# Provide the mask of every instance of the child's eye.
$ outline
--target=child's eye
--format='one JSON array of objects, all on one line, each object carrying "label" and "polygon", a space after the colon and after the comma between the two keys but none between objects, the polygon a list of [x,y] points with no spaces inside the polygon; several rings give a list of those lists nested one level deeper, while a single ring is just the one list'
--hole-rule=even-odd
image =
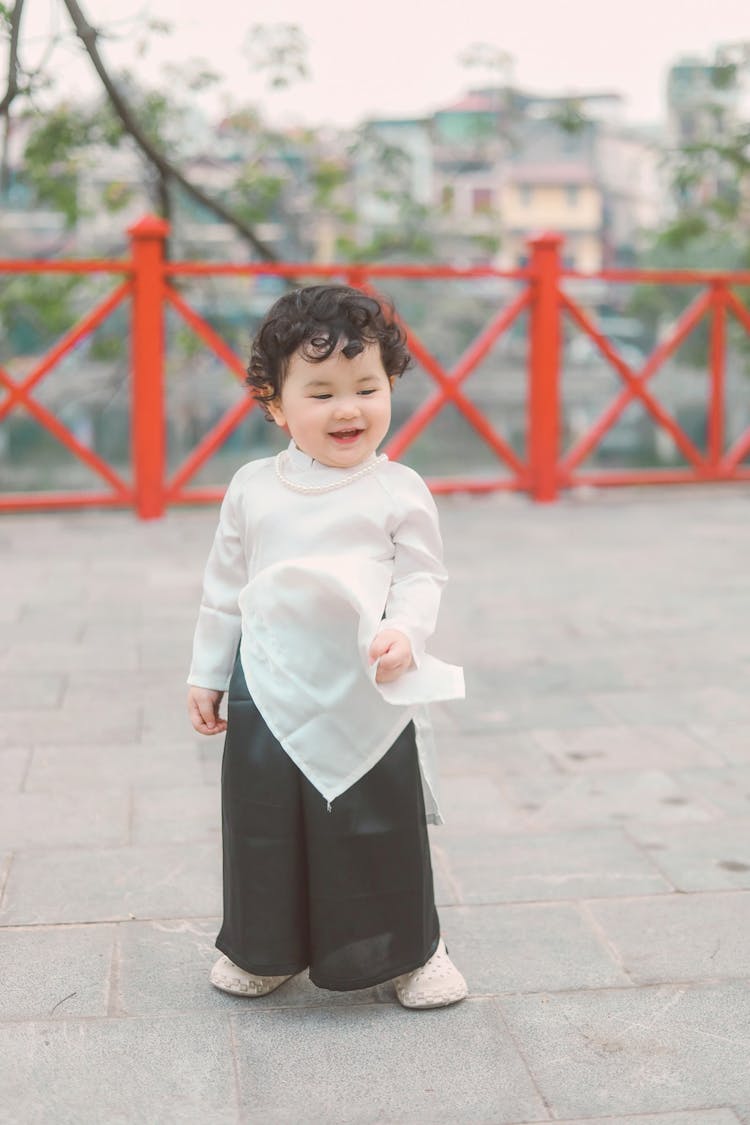
[{"label": "child's eye", "polygon": [[374,393],[376,393],[377,388],[369,388],[371,389],[366,389],[362,390],[358,393],[362,395],[370,395]]},{"label": "child's eye", "polygon": [[324,393],[322,394],[312,395],[313,398],[321,400],[328,399],[332,397],[330,394]]}]

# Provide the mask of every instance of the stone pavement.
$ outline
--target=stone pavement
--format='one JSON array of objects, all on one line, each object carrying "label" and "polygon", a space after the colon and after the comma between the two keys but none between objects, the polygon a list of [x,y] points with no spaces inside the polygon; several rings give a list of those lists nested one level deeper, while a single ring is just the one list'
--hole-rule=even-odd
[{"label": "stone pavement", "polygon": [[221,741],[194,736],[183,713],[184,682],[202,568],[216,517],[210,510],[176,510],[161,522],[140,525],[128,512],[4,516],[0,524],[2,654],[0,668],[0,1121],[18,1123],[163,1123],[511,1125],[552,1120],[580,1125],[750,1125],[750,525],[747,489],[718,487],[588,493],[540,508],[517,496],[439,500],[451,580],[434,652],[465,665],[469,699],[437,712],[447,825],[432,833],[441,919],[451,952],[470,980],[471,999],[451,1009],[413,1014],[398,1007],[389,984],[363,993],[328,994],[299,978],[264,1000],[237,1000],[213,990],[207,980],[220,913],[219,780]]}]

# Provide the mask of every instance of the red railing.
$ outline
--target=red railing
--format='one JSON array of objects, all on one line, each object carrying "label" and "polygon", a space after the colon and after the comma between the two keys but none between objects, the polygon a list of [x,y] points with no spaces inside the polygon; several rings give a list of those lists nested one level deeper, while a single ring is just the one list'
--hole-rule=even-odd
[{"label": "red railing", "polygon": [[[750,427],[727,448],[724,424],[728,313],[750,334],[750,313],[734,290],[750,284],[750,273],[612,270],[591,275],[561,268],[561,237],[550,233],[531,240],[529,266],[517,271],[408,266],[277,264],[257,263],[245,265],[168,261],[163,253],[168,224],[148,216],[131,228],[131,257],[122,261],[0,261],[0,273],[107,273],[121,279],[112,292],[58,341],[29,374],[17,382],[0,366],[0,384],[7,392],[0,404],[0,421],[21,407],[111,487],[104,492],[0,493],[0,510],[94,506],[133,506],[141,518],[159,517],[170,504],[218,501],[222,488],[189,486],[194,476],[256,405],[248,394],[226,412],[171,475],[167,474],[164,369],[166,309],[173,309],[240,381],[245,378],[245,362],[185,300],[172,281],[179,276],[269,276],[336,278],[373,293],[383,279],[433,279],[502,278],[521,283],[521,292],[497,313],[449,371],[406,324],[411,353],[435,384],[435,390],[389,440],[385,452],[397,459],[448,403],[455,407],[496,456],[502,471],[496,476],[429,479],[434,492],[523,490],[539,501],[553,501],[561,489],[583,484],[686,483],[750,479],[750,468],[741,464],[750,451]],[[132,479],[127,480],[76,436],[31,393],[56,365],[129,297],[132,310]],[[566,279],[703,286],[701,291],[638,372],[632,369],[564,286]],[[525,456],[518,454],[463,391],[463,384],[522,313],[528,310],[527,435]],[[566,452],[561,449],[561,350],[563,315],[587,335],[623,381],[621,390],[585,433]],[[704,317],[710,318],[708,425],[706,449],[699,449],[650,390],[651,379]],[[580,469],[630,403],[637,401],[671,438],[687,462],[687,468],[609,471]]]}]

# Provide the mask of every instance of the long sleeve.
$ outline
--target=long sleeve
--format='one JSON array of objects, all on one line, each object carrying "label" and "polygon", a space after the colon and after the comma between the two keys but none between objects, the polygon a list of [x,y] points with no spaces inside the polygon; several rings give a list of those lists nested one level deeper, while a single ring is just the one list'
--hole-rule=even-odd
[{"label": "long sleeve", "polygon": [[241,634],[241,614],[238,602],[239,594],[248,581],[246,555],[241,528],[238,523],[235,489],[230,484],[221,507],[218,525],[205,570],[201,604],[194,636],[192,662],[187,682],[192,685],[223,691],[228,687]]},{"label": "long sleeve", "polygon": [[442,542],[439,529],[437,509],[430,493],[423,481],[416,474],[409,472],[400,500],[398,520],[392,534],[395,550],[392,583],[381,628],[394,628],[403,632],[410,639],[414,661],[418,666],[427,640],[433,633],[436,625],[441,595],[447,576],[442,560]]}]

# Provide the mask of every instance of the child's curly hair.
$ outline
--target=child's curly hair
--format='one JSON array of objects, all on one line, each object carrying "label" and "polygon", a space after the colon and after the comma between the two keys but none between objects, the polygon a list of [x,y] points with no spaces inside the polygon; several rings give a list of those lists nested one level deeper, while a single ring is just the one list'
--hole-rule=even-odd
[{"label": "child's curly hair", "polygon": [[253,341],[246,382],[269,418],[267,404],[280,396],[290,357],[299,351],[308,362],[321,362],[328,358],[343,339],[342,355],[352,359],[370,344],[378,343],[384,370],[388,376],[400,376],[411,362],[404,331],[395,320],[393,307],[350,287],[342,285],[317,285],[295,290],[279,298],[267,313]]}]

